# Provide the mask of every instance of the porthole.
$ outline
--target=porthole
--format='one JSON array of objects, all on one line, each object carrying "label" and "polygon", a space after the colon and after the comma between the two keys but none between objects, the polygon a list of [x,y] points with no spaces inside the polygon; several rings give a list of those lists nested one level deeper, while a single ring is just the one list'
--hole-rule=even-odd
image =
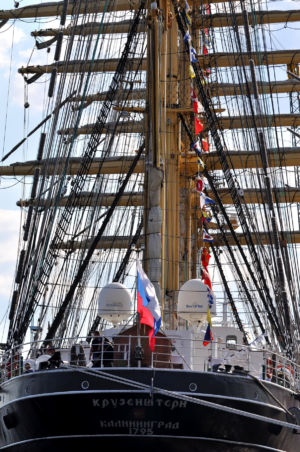
[{"label": "porthole", "polygon": [[88,389],[90,384],[89,383],[88,381],[82,381],[81,386],[81,387],[83,390],[87,390]]},{"label": "porthole", "polygon": [[191,392],[195,392],[197,389],[197,384],[195,383],[190,383],[189,385],[189,389]]}]

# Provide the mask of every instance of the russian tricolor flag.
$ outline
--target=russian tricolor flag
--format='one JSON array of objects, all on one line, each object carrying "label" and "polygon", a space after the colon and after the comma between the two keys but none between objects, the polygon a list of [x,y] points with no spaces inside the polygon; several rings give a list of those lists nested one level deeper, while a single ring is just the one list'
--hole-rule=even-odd
[{"label": "russian tricolor flag", "polygon": [[154,351],[155,341],[155,336],[159,329],[161,324],[161,312],[159,304],[154,287],[144,271],[139,261],[137,261],[137,311],[140,316],[140,323],[148,325],[151,329],[149,333],[149,345],[152,352]]}]

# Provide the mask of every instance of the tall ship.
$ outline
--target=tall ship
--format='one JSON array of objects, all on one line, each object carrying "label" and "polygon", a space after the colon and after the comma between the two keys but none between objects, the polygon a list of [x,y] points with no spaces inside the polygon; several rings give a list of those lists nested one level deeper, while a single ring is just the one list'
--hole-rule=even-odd
[{"label": "tall ship", "polygon": [[[15,200],[22,211],[17,260],[1,352],[0,415],[0,452],[34,452],[120,449],[133,452],[158,448],[168,452],[296,452],[300,450],[300,234],[299,147],[300,131],[300,52],[298,46],[300,11],[283,2],[275,9],[276,3],[263,1],[175,0],[71,0],[40,2],[14,2],[14,8],[0,11],[0,40],[13,28],[30,22],[33,51],[18,71],[24,83],[24,118],[28,118],[34,99],[40,104],[40,119],[26,128],[14,122],[15,144],[4,148],[0,169],[1,178],[18,178],[22,183],[22,197]],[[21,162],[24,146],[28,156]],[[41,96],[32,95],[36,88]]]}]

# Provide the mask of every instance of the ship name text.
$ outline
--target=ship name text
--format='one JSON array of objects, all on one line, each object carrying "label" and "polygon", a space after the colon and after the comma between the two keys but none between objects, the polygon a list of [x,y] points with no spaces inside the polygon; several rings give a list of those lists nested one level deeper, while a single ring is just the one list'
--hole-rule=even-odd
[{"label": "ship name text", "polygon": [[163,407],[168,408],[172,410],[179,408],[186,408],[188,402],[181,400],[166,400],[158,398],[156,399],[148,398],[150,399],[140,398],[131,398],[127,399],[123,398],[111,398],[97,399],[93,398],[92,401],[93,407],[105,408],[134,407]]},{"label": "ship name text", "polygon": [[170,422],[151,420],[100,420],[100,427],[105,429],[118,428],[125,428],[129,430],[129,434],[136,435],[153,435],[156,430],[179,430],[179,422]]}]

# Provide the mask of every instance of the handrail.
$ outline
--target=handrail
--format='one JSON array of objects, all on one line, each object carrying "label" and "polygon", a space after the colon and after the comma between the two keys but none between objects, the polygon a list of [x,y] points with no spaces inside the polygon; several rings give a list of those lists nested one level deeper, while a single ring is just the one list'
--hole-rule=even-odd
[{"label": "handrail", "polygon": [[[180,344],[177,336],[157,336],[154,352],[150,350],[148,336],[140,336],[143,352],[143,357],[136,356],[135,351],[138,336],[117,334],[102,341],[101,347],[98,351],[99,357],[97,367],[103,368],[112,367],[137,367],[140,359],[142,367],[150,367],[160,369],[179,369],[200,371],[249,374],[258,378],[296,391],[300,391],[300,366],[281,354],[262,348],[240,344],[229,345],[223,342],[212,341],[208,347],[204,347],[202,340],[180,337]],[[57,338],[48,341],[48,345],[45,346],[45,340],[33,341],[22,344],[4,352],[0,355],[1,367],[1,382],[20,375],[26,372],[25,363],[30,362],[33,371],[59,367],[63,368],[75,363],[78,367],[95,367],[89,359],[91,349],[86,337],[75,337]],[[52,353],[51,347],[55,348],[62,362],[51,362],[51,356],[47,352]],[[81,355],[76,356],[74,345],[80,350]],[[73,352],[73,362],[71,358],[71,348]],[[102,338],[106,337],[104,332]]]}]

